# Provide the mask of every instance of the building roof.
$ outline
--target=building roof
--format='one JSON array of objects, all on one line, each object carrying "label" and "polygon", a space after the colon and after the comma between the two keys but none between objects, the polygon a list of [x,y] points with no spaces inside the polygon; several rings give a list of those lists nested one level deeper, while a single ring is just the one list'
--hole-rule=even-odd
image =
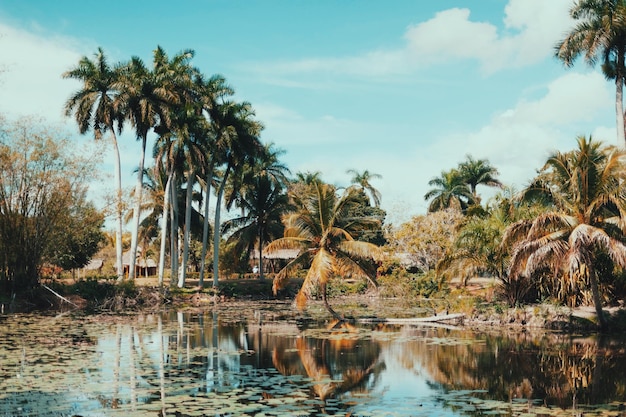
[{"label": "building roof", "polygon": [[[300,249],[279,249],[271,252],[263,251],[263,259],[294,259],[300,254]],[[258,251],[253,251],[251,255],[251,259],[258,259]]]}]

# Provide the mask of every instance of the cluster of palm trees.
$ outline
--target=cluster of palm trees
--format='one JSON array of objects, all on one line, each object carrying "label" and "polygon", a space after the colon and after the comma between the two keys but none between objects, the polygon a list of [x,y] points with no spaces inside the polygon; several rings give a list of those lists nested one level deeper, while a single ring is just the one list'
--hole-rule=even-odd
[{"label": "cluster of palm trees", "polygon": [[[147,66],[139,57],[133,57],[127,62],[110,65],[102,49],[98,49],[93,59],[84,56],[75,67],[64,73],[63,77],[79,80],[83,85],[66,102],[66,114],[75,118],[81,133],[92,130],[96,140],[109,133],[115,150],[115,178],[117,189],[115,210],[116,218],[116,266],[118,279],[123,279],[124,271],[122,261],[122,222],[124,210],[118,137],[126,126],[131,126],[140,144],[140,150],[134,199],[128,279],[134,279],[143,198],[146,148],[150,134],[155,136],[153,185],[161,186],[163,206],[161,210],[161,242],[158,273],[159,283],[163,283],[167,236],[169,236],[171,254],[178,254],[178,226],[183,225],[183,245],[180,266],[177,256],[171,256],[172,277],[178,277],[178,287],[185,285],[193,210],[191,205],[199,188],[204,196],[204,209],[201,260],[205,259],[208,248],[209,222],[209,198],[212,187],[216,187],[213,279],[217,285],[220,232],[220,213],[223,202],[228,208],[236,201],[244,201],[249,188],[244,187],[247,178],[254,177],[279,182],[284,179],[283,167],[277,162],[276,151],[260,142],[260,134],[263,128],[249,103],[234,101],[234,92],[222,76],[215,75],[208,78],[190,63],[195,53],[190,50],[183,51],[170,58],[160,46],[154,50],[152,67]],[[184,221],[179,218],[179,207],[184,207]],[[177,202],[183,189],[184,204]],[[204,277],[204,261],[200,277],[202,285]]]},{"label": "cluster of palm trees", "polygon": [[459,210],[465,213],[472,208],[480,207],[481,199],[477,192],[477,185],[483,185],[502,188],[502,183],[497,179],[498,173],[497,169],[490,164],[487,159],[475,159],[469,154],[464,162],[459,163],[457,168],[442,172],[440,176],[432,178],[428,184],[434,188],[428,191],[424,196],[425,200],[431,200],[427,211],[432,212],[451,208]]},{"label": "cluster of palm trees", "polygon": [[[614,146],[607,146],[591,138],[582,136],[577,139],[577,148],[567,152],[554,152],[530,184],[519,193],[506,190],[498,195],[482,210],[476,210],[468,214],[459,229],[452,249],[436,267],[439,274],[458,276],[463,278],[484,274],[498,278],[511,305],[528,300],[527,296],[541,298],[548,297],[572,305],[591,303],[595,306],[600,327],[607,326],[601,307],[611,292],[619,291],[619,275],[626,266],[626,151]],[[433,196],[452,196],[463,203],[474,202],[471,198],[470,185],[463,189],[463,182],[458,179],[457,188]],[[496,172],[483,161],[481,170],[493,184],[499,184],[492,175]],[[454,175],[461,179],[464,164],[460,164]],[[457,194],[451,192],[459,188],[463,191]],[[456,201],[452,206],[465,207]]]}]

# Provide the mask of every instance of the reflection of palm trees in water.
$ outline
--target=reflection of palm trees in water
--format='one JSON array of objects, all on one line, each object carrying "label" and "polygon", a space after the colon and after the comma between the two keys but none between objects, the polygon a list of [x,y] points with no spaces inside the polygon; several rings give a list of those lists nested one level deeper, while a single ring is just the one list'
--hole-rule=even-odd
[{"label": "reflection of palm trees in water", "polygon": [[[272,358],[275,368],[285,376],[294,375],[303,375],[312,379],[314,383],[312,389],[316,397],[324,401],[347,392],[366,392],[374,385],[376,375],[385,366],[379,361],[380,347],[374,342],[361,343],[354,327],[344,322],[335,322],[328,327],[332,330],[329,337],[319,339],[301,336],[295,338],[295,352],[283,346],[277,346],[273,349]],[[340,336],[345,333],[345,337]]]}]

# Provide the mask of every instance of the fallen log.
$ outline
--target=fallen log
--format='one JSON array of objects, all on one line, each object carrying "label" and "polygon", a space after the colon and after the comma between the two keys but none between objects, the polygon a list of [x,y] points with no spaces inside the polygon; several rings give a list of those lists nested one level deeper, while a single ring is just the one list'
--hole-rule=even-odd
[{"label": "fallen log", "polygon": [[357,319],[357,322],[366,324],[373,323],[404,324],[436,323],[449,322],[453,321],[456,322],[462,322],[465,317],[465,313],[454,313],[456,314],[436,315],[427,317],[407,318],[361,318]]}]

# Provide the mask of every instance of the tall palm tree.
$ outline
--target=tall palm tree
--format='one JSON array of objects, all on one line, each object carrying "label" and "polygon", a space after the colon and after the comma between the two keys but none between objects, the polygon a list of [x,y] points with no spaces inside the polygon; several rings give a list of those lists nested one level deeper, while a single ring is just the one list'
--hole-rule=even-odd
[{"label": "tall palm tree", "polygon": [[118,280],[123,279],[122,238],[123,230],[122,226],[123,208],[120,155],[115,126],[117,123],[117,129],[120,134],[123,127],[124,115],[117,100],[119,92],[115,87],[119,74],[116,68],[110,66],[102,48],[98,48],[93,60],[85,56],[81,58],[77,66],[63,73],[63,77],[82,81],[82,87],[69,98],[65,105],[65,112],[67,116],[74,114],[81,135],[92,129],[96,140],[100,140],[105,132],[110,132],[114,150],[116,195],[115,202],[115,211],[116,233],[115,237],[116,257],[116,268]]},{"label": "tall palm tree", "polygon": [[463,180],[470,188],[475,205],[480,203],[480,198],[478,195],[476,190],[478,185],[483,185],[502,188],[503,186],[501,182],[496,178],[498,174],[498,170],[494,167],[485,159],[475,160],[471,155],[467,155],[467,160],[459,164],[458,170]]},{"label": "tall palm tree", "polygon": [[[225,205],[228,210],[234,204],[241,209],[241,215],[237,220],[226,222],[223,228],[224,232],[233,228],[244,228],[248,231],[234,232],[243,238],[236,246],[240,249],[247,245],[246,253],[249,259],[250,251],[257,245],[259,256],[260,279],[264,280],[262,260],[262,256],[264,244],[282,235],[283,226],[281,222],[281,216],[288,206],[289,200],[285,192],[289,182],[287,176],[289,169],[279,160],[279,156],[283,154],[283,150],[278,150],[270,143],[262,147],[254,158],[248,159],[248,163],[233,173],[230,177]],[[232,235],[229,239],[230,243],[235,242]],[[256,231],[256,235],[251,234]]]},{"label": "tall palm tree", "polygon": [[549,202],[549,210],[531,220],[521,220],[508,228],[504,238],[504,243],[514,241],[516,236],[523,236],[522,241],[515,246],[512,254],[509,274],[530,276],[533,272],[546,267],[569,281],[570,287],[575,287],[578,282],[587,282],[590,287],[600,327],[604,328],[606,324],[602,311],[602,303],[597,274],[597,260],[600,252],[606,253],[614,263],[622,268],[626,267],[626,247],[624,243],[626,230],[626,194],[623,187],[626,176],[624,167],[626,152],[613,147],[605,147],[590,138],[578,137],[578,149],[565,153],[555,152],[547,161],[542,171],[534,181],[523,193],[523,197],[529,201],[539,196],[540,200]]},{"label": "tall palm tree", "polygon": [[181,150],[184,154],[186,170],[186,178],[185,223],[183,241],[183,253],[181,266],[179,273],[178,287],[183,288],[185,284],[189,249],[191,234],[193,189],[199,169],[204,165],[203,140],[207,136],[206,129],[206,121],[196,108],[192,107],[183,110],[184,116],[178,116],[174,123],[176,135],[182,142]]},{"label": "tall palm tree", "polygon": [[196,78],[196,90],[198,94],[198,99],[202,106],[203,112],[208,116],[209,124],[209,130],[207,135],[203,144],[206,157],[205,160],[205,165],[202,170],[203,176],[200,183],[204,190],[204,215],[202,239],[202,246],[200,260],[199,287],[204,287],[204,279],[206,256],[208,247],[209,225],[209,203],[211,192],[211,188],[217,185],[216,171],[215,167],[220,165],[219,157],[223,157],[217,151],[217,141],[225,128],[221,110],[228,107],[227,99],[234,94],[234,90],[227,84],[225,78],[219,75],[215,75],[205,80],[200,76]]},{"label": "tall palm tree", "polygon": [[584,61],[593,66],[599,59],[603,66],[603,71],[606,77],[615,81],[616,89],[616,98],[615,102],[617,134],[618,143],[626,143],[625,126],[625,118],[623,106],[623,89],[626,73],[624,66],[626,49],[626,0],[577,0],[570,10],[571,17],[579,22],[555,47],[556,55],[566,66],[571,67],[578,56],[584,55]]},{"label": "tall palm tree", "polygon": [[351,183],[361,187],[362,189],[367,191],[370,195],[374,203],[375,207],[379,207],[381,199],[381,193],[371,184],[370,179],[380,179],[383,177],[379,174],[371,173],[367,170],[366,170],[361,173],[353,169],[349,169],[347,172],[348,174],[352,174]]},{"label": "tall palm tree", "polygon": [[135,190],[135,203],[133,211],[133,216],[131,250],[131,267],[129,271],[129,279],[134,279],[134,266],[137,248],[137,241],[141,208],[142,188],[146,147],[149,133],[152,129],[157,133],[165,133],[171,125],[170,115],[172,107],[181,102],[181,85],[188,82],[188,62],[193,56],[193,51],[184,51],[169,60],[167,55],[161,47],[157,47],[154,52],[153,69],[148,69],[140,58],[134,56],[123,69],[120,83],[121,99],[126,111],[127,116],[136,132],[137,139],[141,141],[141,149],[137,182]]},{"label": "tall palm tree", "polygon": [[473,195],[464,178],[459,170],[453,169],[449,171],[443,171],[440,177],[435,177],[430,180],[428,184],[435,187],[427,192],[424,197],[425,200],[431,200],[428,209],[429,213],[450,208],[454,208],[460,211],[465,212],[467,208],[475,203]]},{"label": "tall palm tree", "polygon": [[305,280],[297,296],[296,301],[299,308],[304,308],[307,299],[313,287],[319,286],[325,307],[333,317],[343,320],[330,306],[327,299],[327,284],[333,276],[347,276],[352,275],[364,277],[372,280],[368,266],[373,259],[377,259],[382,255],[379,247],[371,243],[355,240],[353,236],[365,229],[377,227],[379,223],[378,219],[366,217],[352,217],[353,205],[359,204],[359,190],[348,188],[341,197],[337,196],[335,186],[315,182],[310,195],[291,195],[296,208],[294,212],[284,217],[285,231],[283,237],[272,242],[265,249],[270,252],[280,249],[300,249],[299,255],[282,269],[274,279],[273,287],[274,293],[283,288],[296,268],[300,266],[309,267]]},{"label": "tall palm tree", "polygon": [[248,160],[253,160],[262,148],[258,136],[263,126],[254,119],[254,111],[249,103],[230,103],[223,108],[223,113],[219,116],[221,128],[217,138],[215,148],[219,158],[224,164],[223,171],[219,187],[217,191],[215,208],[213,258],[213,285],[217,287],[219,279],[219,248],[221,225],[220,221],[222,201],[228,180],[233,171],[244,167]]}]

